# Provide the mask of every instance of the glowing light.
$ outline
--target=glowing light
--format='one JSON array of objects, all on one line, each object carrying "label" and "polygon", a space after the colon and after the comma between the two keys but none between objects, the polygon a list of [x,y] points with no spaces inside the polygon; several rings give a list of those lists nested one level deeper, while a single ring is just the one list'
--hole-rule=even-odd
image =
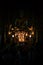
[{"label": "glowing light", "polygon": [[28,36],[27,32],[26,35],[27,36]]},{"label": "glowing light", "polygon": [[24,34],[23,33],[19,33],[18,36],[19,43],[20,42],[24,42]]},{"label": "glowing light", "polygon": [[8,34],[10,35],[11,33],[9,30]]},{"label": "glowing light", "polygon": [[13,30],[14,30],[14,28],[10,29]]},{"label": "glowing light", "polygon": [[19,42],[24,42],[24,38],[22,38],[20,39],[19,37]]},{"label": "glowing light", "polygon": [[30,29],[29,27],[29,30],[33,30],[33,29],[32,25]]},{"label": "glowing light", "polygon": [[34,32],[32,32],[32,35],[34,35]]},{"label": "glowing light", "polygon": [[31,38],[31,35],[28,36]]},{"label": "glowing light", "polygon": [[21,39],[19,37],[19,42],[21,42]]},{"label": "glowing light", "polygon": [[15,30],[20,30],[18,28]]},{"label": "glowing light", "polygon": [[11,36],[14,38],[14,35]]},{"label": "glowing light", "polygon": [[15,33],[15,37],[19,34]]},{"label": "glowing light", "polygon": [[13,27],[16,29],[18,27]]}]

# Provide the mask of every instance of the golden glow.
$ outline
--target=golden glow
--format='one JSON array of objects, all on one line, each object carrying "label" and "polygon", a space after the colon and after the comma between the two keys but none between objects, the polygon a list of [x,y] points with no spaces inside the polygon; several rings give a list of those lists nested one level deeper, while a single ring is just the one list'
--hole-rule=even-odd
[{"label": "golden glow", "polygon": [[33,30],[32,35],[34,35],[34,31]]},{"label": "golden glow", "polygon": [[30,29],[29,27],[29,30],[33,30],[33,29],[32,25]]},{"label": "golden glow", "polygon": [[19,37],[19,42],[21,42],[21,39]]},{"label": "golden glow", "polygon": [[24,42],[24,38],[19,38],[19,42]]},{"label": "golden glow", "polygon": [[10,35],[11,33],[9,30],[8,34]]},{"label": "golden glow", "polygon": [[26,36],[28,36],[28,33],[26,33]]},{"label": "golden glow", "polygon": [[25,41],[24,36],[24,34],[22,32],[18,34],[18,38],[19,42],[24,42]]}]

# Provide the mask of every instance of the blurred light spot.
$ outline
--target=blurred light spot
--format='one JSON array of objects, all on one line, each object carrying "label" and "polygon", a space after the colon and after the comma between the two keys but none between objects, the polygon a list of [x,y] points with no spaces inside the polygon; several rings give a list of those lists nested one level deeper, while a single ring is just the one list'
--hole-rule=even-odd
[{"label": "blurred light spot", "polygon": [[20,30],[18,28],[15,30]]},{"label": "blurred light spot", "polygon": [[11,36],[14,38],[14,35]]},{"label": "blurred light spot", "polygon": [[28,36],[31,38],[31,35]]},{"label": "blurred light spot", "polygon": [[32,25],[29,29],[29,30],[33,30],[33,29]]},{"label": "blurred light spot", "polygon": [[9,30],[8,34],[10,35],[11,33]]},{"label": "blurred light spot", "polygon": [[20,42],[24,42],[24,34],[23,33],[19,33],[18,37],[19,41]]},{"label": "blurred light spot", "polygon": [[15,37],[19,34],[15,33]]},{"label": "blurred light spot", "polygon": [[34,32],[32,32],[32,35],[34,35]]},{"label": "blurred light spot", "polygon": [[26,35],[27,36],[28,36],[27,32]]},{"label": "blurred light spot", "polygon": [[11,30],[14,30],[14,28],[11,28]]}]

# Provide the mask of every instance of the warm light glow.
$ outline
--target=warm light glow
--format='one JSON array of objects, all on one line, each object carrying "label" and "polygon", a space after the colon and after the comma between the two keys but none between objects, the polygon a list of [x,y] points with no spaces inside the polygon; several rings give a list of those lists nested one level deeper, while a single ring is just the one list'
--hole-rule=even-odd
[{"label": "warm light glow", "polygon": [[19,43],[20,42],[24,42],[24,34],[23,33],[19,33],[18,36]]},{"label": "warm light glow", "polygon": [[11,33],[9,30],[8,34],[10,35]]},{"label": "warm light glow", "polygon": [[19,37],[19,42],[24,42],[24,38],[22,38],[20,39]]},{"label": "warm light glow", "polygon": [[11,28],[11,30],[14,30],[14,28]]},{"label": "warm light glow", "polygon": [[15,30],[20,30],[18,28]]},{"label": "warm light glow", "polygon": [[14,35],[11,36],[14,38]]},{"label": "warm light glow", "polygon": [[33,30],[33,29],[32,25],[30,29],[29,27],[29,30]]},{"label": "warm light glow", "polygon": [[34,35],[34,31],[33,30],[32,35]]},{"label": "warm light glow", "polygon": [[26,33],[26,36],[28,36],[28,33]]},{"label": "warm light glow", "polygon": [[19,33],[15,33],[15,38],[18,34]]},{"label": "warm light glow", "polygon": [[31,35],[28,36],[31,38]]},{"label": "warm light glow", "polygon": [[21,39],[19,37],[19,42],[21,42]]}]

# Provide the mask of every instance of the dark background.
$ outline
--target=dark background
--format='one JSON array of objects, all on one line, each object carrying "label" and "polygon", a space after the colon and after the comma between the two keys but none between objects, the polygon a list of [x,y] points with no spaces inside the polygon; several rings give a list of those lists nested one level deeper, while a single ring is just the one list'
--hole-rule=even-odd
[{"label": "dark background", "polygon": [[[3,35],[4,25],[7,24],[8,22],[12,22],[12,18],[13,18],[13,16],[15,16],[15,18],[18,17],[19,14],[18,12],[19,12],[19,10],[24,10],[25,13],[26,13],[26,16],[29,15],[30,18],[31,16],[35,18],[37,27],[38,26],[38,35],[39,35],[39,41],[38,42],[39,47],[37,46],[38,47],[38,50],[36,52],[39,52],[39,54],[38,55],[40,56],[37,59],[39,59],[37,61],[40,64],[40,63],[43,63],[43,43],[42,40],[43,40],[43,36],[42,36],[43,35],[43,7],[42,7],[43,6],[41,2],[36,2],[34,3],[33,1],[32,3],[25,4],[24,3],[22,4],[20,3],[20,4],[18,4],[17,3],[15,4],[15,3],[10,3],[8,2],[8,4],[7,5],[5,3],[4,6],[2,6],[2,8],[0,9],[0,28],[1,28],[1,35]],[[5,6],[7,6],[5,7]],[[3,40],[2,40],[3,41]],[[3,43],[4,43],[4,42]],[[39,51],[38,51],[39,50]]]}]

